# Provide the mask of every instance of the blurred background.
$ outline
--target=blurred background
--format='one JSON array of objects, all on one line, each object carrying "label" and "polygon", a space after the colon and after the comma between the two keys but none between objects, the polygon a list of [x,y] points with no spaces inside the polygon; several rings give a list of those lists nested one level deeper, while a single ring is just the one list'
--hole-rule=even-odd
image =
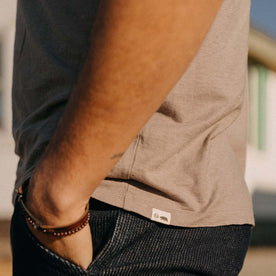
[{"label": "blurred background", "polygon": [[[250,105],[249,112],[248,139],[246,181],[252,195],[256,224],[253,233],[249,250],[245,260],[244,266],[240,275],[244,276],[261,275],[269,276],[276,275],[276,142],[276,22],[276,0],[252,0],[251,13],[251,23],[249,43],[248,77],[249,91],[249,101]],[[11,268],[11,256],[9,240],[9,221],[13,209],[11,198],[15,177],[17,158],[14,153],[14,147],[11,132],[12,115],[11,110],[11,91],[13,48],[15,28],[16,0],[0,0],[0,7],[0,177],[1,181],[0,190],[0,276],[12,275]]]}]

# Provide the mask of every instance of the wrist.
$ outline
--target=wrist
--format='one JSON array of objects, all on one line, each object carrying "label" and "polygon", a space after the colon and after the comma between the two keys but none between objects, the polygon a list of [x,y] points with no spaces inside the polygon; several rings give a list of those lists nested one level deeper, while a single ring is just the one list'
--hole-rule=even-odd
[{"label": "wrist", "polygon": [[88,223],[90,218],[89,207],[89,201],[86,205],[85,211],[81,218],[73,223],[68,225],[66,225],[59,227],[48,225],[46,225],[36,218],[33,214],[27,207],[24,202],[25,192],[22,188],[21,186],[19,189],[19,195],[18,200],[21,205],[24,215],[29,226],[31,225],[33,228],[45,234],[48,234],[54,236],[60,237],[74,234],[83,229]]},{"label": "wrist", "polygon": [[39,181],[37,181],[36,175],[33,175],[29,181],[26,193],[25,200],[25,205],[30,211],[39,221],[45,225],[48,225],[58,227],[71,224],[75,222],[82,216],[86,206],[87,202],[83,204],[79,204],[75,203],[73,197],[69,197],[65,198],[64,194],[59,192],[58,190],[51,189],[50,190],[48,184],[44,182],[42,186]]}]

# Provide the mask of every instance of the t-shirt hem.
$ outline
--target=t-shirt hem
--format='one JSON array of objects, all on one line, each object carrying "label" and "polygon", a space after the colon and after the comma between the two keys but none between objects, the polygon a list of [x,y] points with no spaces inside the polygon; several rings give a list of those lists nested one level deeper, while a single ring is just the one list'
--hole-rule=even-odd
[{"label": "t-shirt hem", "polygon": [[[170,225],[174,226],[187,227],[212,227],[228,225],[242,225],[247,224],[251,226],[252,228],[255,227],[255,222],[254,218],[248,218],[244,217],[232,219],[225,220],[217,219],[213,218],[206,214],[206,219],[202,219],[200,222],[196,222],[193,217],[198,214],[195,212],[189,212],[193,214],[185,215],[178,215],[186,212],[182,210],[174,210],[171,217],[178,216],[178,218],[171,221]],[[136,207],[131,206],[126,204],[124,207],[119,204],[115,204],[110,200],[103,199],[97,196],[91,196],[98,200],[102,201],[106,203],[120,208],[126,211],[133,212],[138,214],[153,221],[150,215],[145,211]],[[227,213],[223,212],[226,217],[236,217],[246,210],[237,210],[234,212]],[[213,211],[212,215],[216,216],[216,214],[221,214],[220,212],[214,213]],[[149,210],[152,207],[148,206]],[[159,223],[161,222],[156,222]]]},{"label": "t-shirt hem", "polygon": [[[248,203],[249,208],[242,208],[238,207],[230,211],[220,208],[220,212],[213,209],[203,211],[199,211],[180,209],[170,208],[166,205],[162,204],[162,198],[158,200],[150,195],[146,196],[141,193],[137,194],[132,192],[131,185],[126,182],[116,182],[116,190],[114,187],[114,182],[105,180],[97,188],[91,196],[96,199],[117,207],[124,209],[124,210],[136,213],[151,220],[156,221],[153,217],[153,213],[156,209],[162,213],[169,214],[169,220],[165,224],[184,227],[207,227],[229,225],[238,225],[249,224],[253,228],[255,225],[255,221],[253,211],[250,206]],[[160,223],[162,222],[158,221],[156,222]]]}]

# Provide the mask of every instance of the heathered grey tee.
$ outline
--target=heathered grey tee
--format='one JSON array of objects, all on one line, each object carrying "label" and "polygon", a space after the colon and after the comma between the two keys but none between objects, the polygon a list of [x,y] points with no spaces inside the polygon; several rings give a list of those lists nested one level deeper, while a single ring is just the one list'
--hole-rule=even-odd
[{"label": "heathered grey tee", "polygon": [[36,164],[54,132],[58,121],[62,114],[86,56],[90,43],[90,33],[95,17],[99,1],[95,0],[70,1],[66,0],[19,0],[17,10],[16,33],[14,55],[13,88],[12,98],[13,120],[13,134],[15,141],[15,151],[20,158],[17,174],[16,187],[20,186],[31,174]]},{"label": "heathered grey tee", "polygon": [[[200,49],[187,70],[175,85],[162,104],[141,130],[122,157],[92,194],[94,198],[139,214],[157,222],[180,226],[211,226],[235,224],[254,224],[254,219],[251,198],[244,178],[246,155],[248,105],[247,82],[247,61],[250,0],[225,0]],[[18,0],[18,7],[14,62],[13,95],[13,133],[16,145],[15,149],[20,158],[15,186],[15,190],[30,177],[37,163],[54,133],[58,121],[62,114],[86,56],[90,43],[90,33],[100,1],[92,0]]]}]

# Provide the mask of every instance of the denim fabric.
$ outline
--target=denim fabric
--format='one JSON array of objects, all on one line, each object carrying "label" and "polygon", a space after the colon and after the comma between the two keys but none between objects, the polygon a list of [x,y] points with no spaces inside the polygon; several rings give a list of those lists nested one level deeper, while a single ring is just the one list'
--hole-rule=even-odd
[{"label": "denim fabric", "polygon": [[48,249],[35,238],[29,230],[24,219],[20,205],[16,202],[11,224],[11,241],[13,256],[13,275],[49,275],[53,276],[58,275],[146,275],[225,275],[229,276],[238,274],[241,269],[248,248],[251,232],[251,225],[233,225],[213,227],[203,227],[191,228],[166,225],[155,222],[134,213],[101,202],[91,198],[90,205],[91,218],[90,223],[93,241],[93,260],[86,270],[65,259]]}]

